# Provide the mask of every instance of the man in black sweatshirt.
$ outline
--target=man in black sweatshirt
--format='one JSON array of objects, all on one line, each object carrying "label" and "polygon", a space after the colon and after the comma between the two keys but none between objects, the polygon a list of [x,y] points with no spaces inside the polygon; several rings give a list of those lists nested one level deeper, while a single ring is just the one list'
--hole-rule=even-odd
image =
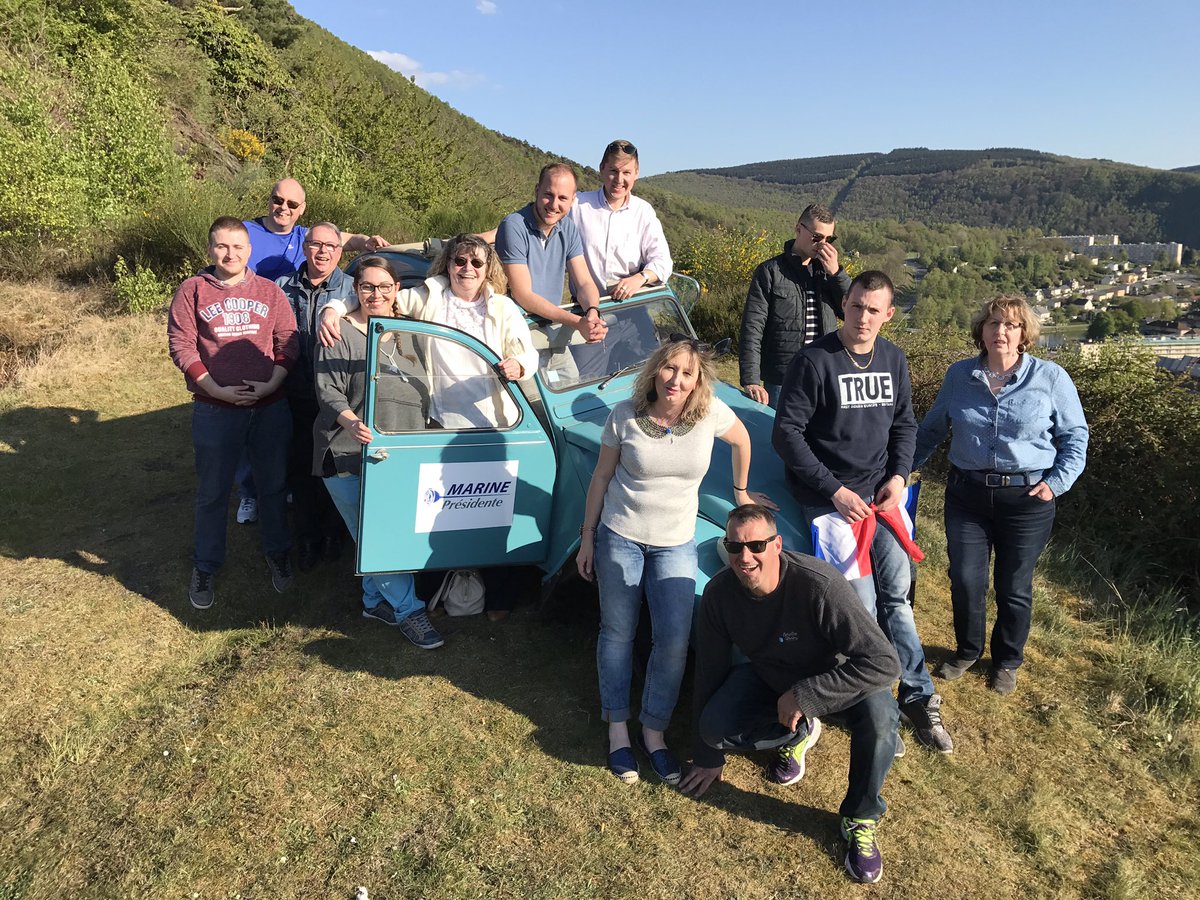
[{"label": "man in black sweatshirt", "polygon": [[[917,428],[912,406],[909,371],[903,350],[878,335],[881,328],[895,314],[893,284],[884,272],[866,271],[856,277],[843,303],[844,325],[805,347],[793,360],[784,381],[773,433],[773,446],[786,465],[788,485],[802,507],[808,524],[834,511],[853,525],[900,504],[912,466]],[[872,574],[849,581],[867,611],[876,617],[895,648],[900,662],[899,704],[901,713],[911,724],[921,745],[941,753],[951,753],[954,744],[941,718],[941,698],[934,690],[908,598],[912,581],[910,558],[891,530],[879,520],[869,549]]]},{"label": "man in black sweatshirt", "polygon": [[[897,654],[843,576],[826,562],[784,551],[772,512],[763,506],[748,504],[733,509],[728,519],[725,543],[730,563],[707,584],[696,622],[694,712],[697,733],[691,769],[681,783],[680,790],[698,797],[721,777],[725,751],[775,750],[768,776],[777,783],[792,784],[804,777],[806,752],[816,744],[821,732],[820,715],[847,726],[851,736],[848,792],[840,807],[842,833],[849,843],[844,866],[855,881],[878,882],[883,864],[875,839],[876,826],[886,807],[880,791],[897,749],[897,708],[889,689],[898,672]],[[734,644],[750,659],[748,664],[731,664]]]}]

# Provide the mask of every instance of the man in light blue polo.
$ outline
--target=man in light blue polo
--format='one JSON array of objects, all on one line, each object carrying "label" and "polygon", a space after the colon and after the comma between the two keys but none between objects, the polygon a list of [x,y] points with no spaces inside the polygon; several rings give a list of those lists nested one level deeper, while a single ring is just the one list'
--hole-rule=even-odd
[{"label": "man in light blue polo", "polygon": [[[607,331],[598,311],[599,295],[587,266],[577,228],[569,215],[576,193],[576,178],[570,166],[558,163],[545,166],[541,171],[533,203],[505,217],[496,231],[495,246],[509,283],[509,294],[526,312],[575,328],[586,341],[601,341]],[[568,276],[578,304],[585,311],[581,317],[561,307],[564,275]]]}]

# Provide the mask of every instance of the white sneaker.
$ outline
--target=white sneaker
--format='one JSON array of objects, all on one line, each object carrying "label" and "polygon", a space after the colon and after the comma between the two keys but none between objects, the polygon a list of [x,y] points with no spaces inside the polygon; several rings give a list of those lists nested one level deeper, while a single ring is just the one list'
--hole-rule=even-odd
[{"label": "white sneaker", "polygon": [[239,524],[248,524],[256,522],[258,519],[257,499],[244,497],[240,500],[236,515],[236,522]]}]

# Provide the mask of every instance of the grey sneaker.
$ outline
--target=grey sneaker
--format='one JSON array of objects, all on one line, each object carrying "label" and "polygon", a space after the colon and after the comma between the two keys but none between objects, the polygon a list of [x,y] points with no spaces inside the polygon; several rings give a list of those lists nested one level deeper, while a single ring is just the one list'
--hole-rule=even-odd
[{"label": "grey sneaker", "polygon": [[819,718],[808,719],[808,733],[797,743],[789,747],[780,747],[777,752],[777,757],[769,767],[768,774],[771,781],[781,785],[789,785],[800,781],[804,776],[806,768],[805,759],[806,753],[815,746],[820,738],[822,728]]},{"label": "grey sneaker", "polygon": [[193,568],[189,585],[188,595],[191,605],[198,610],[207,610],[213,605],[215,593],[213,586],[213,575]]},{"label": "grey sneaker", "polygon": [[289,554],[285,553],[275,556],[268,556],[267,560],[271,575],[273,588],[280,593],[284,593],[290,588],[293,582],[293,576]]},{"label": "grey sneaker", "polygon": [[906,746],[901,736],[897,732],[895,747],[894,758],[898,759],[904,757],[906,754]]},{"label": "grey sneaker", "polygon": [[1013,668],[993,668],[990,673],[988,684],[992,690],[1003,696],[1011,694],[1017,686],[1017,670]]},{"label": "grey sneaker", "polygon": [[934,673],[935,677],[948,681],[952,681],[962,677],[977,661],[977,659],[965,659],[958,657],[954,657],[943,661]]},{"label": "grey sneaker", "polygon": [[901,714],[911,725],[918,743],[927,748],[942,753],[949,753],[953,751],[953,742],[943,723],[940,710],[943,698],[938,694],[933,694],[926,700],[911,701],[900,705]]},{"label": "grey sneaker", "polygon": [[236,514],[236,520],[237,524],[250,524],[258,521],[258,507],[256,498],[243,498],[240,499]]},{"label": "grey sneaker", "polygon": [[429,620],[426,611],[422,609],[401,620],[398,624],[401,633],[420,649],[430,650],[443,646],[444,640]]}]

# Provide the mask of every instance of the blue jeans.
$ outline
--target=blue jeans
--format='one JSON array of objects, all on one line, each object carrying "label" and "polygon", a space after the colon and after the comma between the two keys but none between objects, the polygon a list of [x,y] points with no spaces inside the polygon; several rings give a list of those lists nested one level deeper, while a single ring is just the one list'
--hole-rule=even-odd
[{"label": "blue jeans", "polygon": [[[709,700],[700,714],[698,728],[701,739],[715,749],[745,752],[793,746],[808,734],[809,720],[805,719],[802,728],[794,733],[778,722],[777,702],[780,694],[760,679],[749,663],[733,666],[723,684]],[[889,690],[881,689],[869,694],[848,708],[821,716],[825,720],[842,725],[850,731],[850,762],[847,792],[840,808],[840,814],[847,817],[879,819],[887,809],[881,791],[896,751],[898,710]]]},{"label": "blue jeans", "polygon": [[239,498],[244,499],[257,500],[257,491],[250,462],[247,454],[243,454],[236,471],[235,478],[239,491]]},{"label": "blue jeans", "polygon": [[[935,691],[927,668],[924,651],[916,629],[913,608],[908,602],[912,578],[912,569],[909,556],[887,526],[879,521],[872,544],[870,553],[873,576],[848,580],[867,610],[876,620],[896,651],[900,665],[898,699],[901,704],[927,700]],[[832,506],[803,508],[807,523],[811,526],[812,519],[834,510]],[[869,495],[865,500],[871,502]]]},{"label": "blue jeans", "polygon": [[777,409],[780,396],[782,389],[782,385],[768,383],[764,381],[763,386],[767,393],[768,397],[768,406],[773,409]]},{"label": "blue jeans", "polygon": [[1048,541],[1055,516],[1055,502],[1028,496],[1029,487],[989,488],[953,471],[947,485],[944,508],[957,656],[964,659],[977,659],[982,655],[985,638],[989,559],[994,549],[994,580],[997,612],[991,638],[992,667],[1017,668],[1023,663],[1024,650],[1031,624],[1033,575],[1036,563]]},{"label": "blue jeans", "polygon": [[261,547],[267,556],[280,556],[290,551],[290,538],[286,518],[285,490],[289,444],[291,433],[291,416],[286,401],[252,409],[220,406],[197,400],[193,404],[192,433],[198,484],[196,496],[194,566],[201,571],[212,574],[220,569],[225,559],[229,495],[237,466],[244,453],[249,461],[258,490]]},{"label": "blue jeans", "polygon": [[[393,608],[397,621],[405,618],[425,608],[416,595],[414,578],[410,572],[382,575],[365,575],[362,579],[364,609],[372,609],[385,601]],[[355,474],[340,477],[336,476],[323,479],[326,488],[354,541],[358,543],[358,508],[361,478]]]},{"label": "blue jeans", "polygon": [[694,540],[672,547],[656,547],[630,541],[601,524],[596,534],[595,567],[599,588],[601,621],[597,652],[602,717],[605,722],[623,722],[629,719],[634,640],[644,593],[650,611],[653,644],[647,667],[640,716],[641,723],[650,729],[666,730],[675,707],[685,667],[694,605],[697,556]]}]

